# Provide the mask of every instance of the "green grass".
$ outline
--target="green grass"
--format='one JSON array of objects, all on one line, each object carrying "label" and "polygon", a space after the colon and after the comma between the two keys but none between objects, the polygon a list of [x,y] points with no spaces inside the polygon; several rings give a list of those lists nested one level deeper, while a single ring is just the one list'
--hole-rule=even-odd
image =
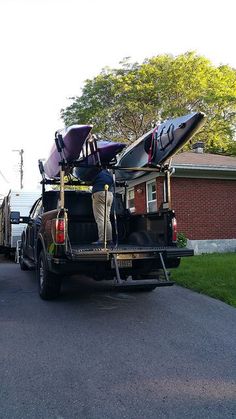
[{"label": "green grass", "polygon": [[223,301],[226,303],[236,307],[236,253],[225,253],[223,254],[207,254],[186,258],[182,258],[179,268],[171,270],[172,272],[171,277],[177,284]]}]

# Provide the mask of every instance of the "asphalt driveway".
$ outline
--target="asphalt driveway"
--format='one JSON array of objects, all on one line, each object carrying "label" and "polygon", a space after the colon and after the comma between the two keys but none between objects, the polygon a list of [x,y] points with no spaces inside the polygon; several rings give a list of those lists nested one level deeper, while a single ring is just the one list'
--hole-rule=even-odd
[{"label": "asphalt driveway", "polygon": [[38,296],[34,272],[21,272],[18,264],[1,262],[0,267],[0,419],[68,419],[171,418],[236,418],[236,310],[221,302],[177,286],[157,289],[149,294],[143,292],[128,294],[115,292],[105,283],[96,283],[86,278],[68,280],[60,299],[53,302],[42,301]]}]

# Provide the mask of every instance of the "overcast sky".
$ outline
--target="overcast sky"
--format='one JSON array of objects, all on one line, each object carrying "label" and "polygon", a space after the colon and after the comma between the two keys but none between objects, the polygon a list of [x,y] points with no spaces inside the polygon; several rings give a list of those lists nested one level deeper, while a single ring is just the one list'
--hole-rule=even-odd
[{"label": "overcast sky", "polygon": [[[24,149],[24,185],[26,189],[35,189],[40,178],[37,163],[38,158],[47,158],[52,145],[55,131],[63,126],[60,116],[60,109],[70,104],[69,97],[79,95],[85,79],[94,77],[106,66],[115,67],[125,57],[130,56],[132,61],[142,63],[144,59],[163,53],[171,53],[175,55],[191,50],[207,57],[216,65],[223,63],[236,68],[235,30],[236,0],[213,1],[199,0],[195,2],[187,0],[144,0],[22,0],[0,0],[0,115],[1,119],[0,182],[0,193],[19,186],[20,179],[16,169],[20,159],[19,153],[11,151]],[[5,176],[9,183],[4,182],[1,173]]]}]

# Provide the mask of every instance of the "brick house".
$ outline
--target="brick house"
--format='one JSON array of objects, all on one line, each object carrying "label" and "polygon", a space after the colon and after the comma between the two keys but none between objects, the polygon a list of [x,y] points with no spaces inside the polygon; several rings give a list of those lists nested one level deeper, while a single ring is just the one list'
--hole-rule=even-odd
[{"label": "brick house", "polygon": [[[202,148],[196,147],[194,151],[180,153],[173,158],[172,165],[174,168],[174,172],[171,177],[171,206],[175,211],[178,224],[178,231],[184,233],[190,242],[187,244],[195,248],[196,253],[219,251],[236,251],[236,225],[235,221],[236,207],[236,157],[232,157],[220,155],[204,153]],[[130,182],[127,194],[127,204],[130,209],[137,213],[149,212],[157,210],[163,199],[163,175],[152,173]]]}]

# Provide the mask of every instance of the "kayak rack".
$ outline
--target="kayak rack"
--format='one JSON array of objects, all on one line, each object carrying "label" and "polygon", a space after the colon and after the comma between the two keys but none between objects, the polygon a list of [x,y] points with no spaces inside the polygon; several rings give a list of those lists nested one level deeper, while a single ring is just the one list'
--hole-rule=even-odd
[{"label": "kayak rack", "polygon": [[[76,160],[69,162],[67,161],[64,150],[65,146],[62,135],[59,131],[56,131],[55,136],[55,144],[61,160],[58,162],[59,168],[59,173],[60,177],[55,179],[47,179],[45,175],[44,166],[41,160],[39,160],[39,168],[42,178],[42,195],[43,207],[44,203],[45,189],[46,185],[59,185],[60,193],[59,208],[64,210],[65,200],[65,185],[71,185],[75,186],[80,185],[85,185],[90,186],[92,182],[85,182],[72,178],[71,173],[73,168],[80,167],[94,168],[94,167],[110,169],[113,175],[114,195],[114,199],[116,196],[116,184],[125,187],[125,202],[126,200],[127,187],[128,185],[126,181],[116,183],[116,171],[140,171],[144,173],[151,173],[155,172],[164,174],[164,194],[163,209],[168,210],[171,206],[170,181],[170,177],[172,173],[171,160],[166,164],[142,167],[122,167],[115,161],[108,164],[102,164],[100,158],[97,146],[97,140],[95,136],[88,136],[83,151],[83,156],[86,161],[90,150],[96,157],[95,164],[90,165],[80,161]],[[165,265],[162,253],[159,253],[159,256],[165,280],[161,282],[154,280],[156,286],[173,285],[169,279]],[[115,253],[112,255],[116,272],[116,285],[122,284],[127,286],[127,280],[123,280],[121,279],[118,265]],[[116,238],[116,247],[118,244],[118,233],[116,212],[114,209],[114,219]],[[106,235],[107,230],[106,221],[106,207],[105,209],[104,225],[105,249],[107,244]],[[105,192],[106,200],[107,202],[107,195],[106,184],[105,186]],[[138,284],[141,285],[141,280],[138,280]],[[149,280],[145,280],[145,286]],[[69,177],[66,182],[65,176]],[[132,281],[132,287],[134,284],[133,279]]]}]

